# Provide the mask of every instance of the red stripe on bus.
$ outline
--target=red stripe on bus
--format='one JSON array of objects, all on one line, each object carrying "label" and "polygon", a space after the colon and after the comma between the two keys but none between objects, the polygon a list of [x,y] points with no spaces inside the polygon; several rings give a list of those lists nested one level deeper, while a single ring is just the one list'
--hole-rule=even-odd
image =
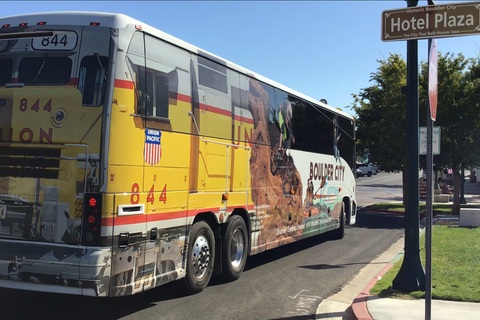
[{"label": "red stripe on bus", "polygon": [[184,102],[191,103],[191,97],[186,95],[181,94],[177,94],[177,100]]},{"label": "red stripe on bus", "polygon": [[227,110],[215,107],[210,105],[204,104],[200,104],[200,109],[206,111],[222,115],[226,116],[231,117],[232,114],[230,110]]},{"label": "red stripe on bus", "polygon": [[236,114],[235,119],[236,121],[245,122],[243,123],[254,124],[253,119],[240,116],[237,116]]},{"label": "red stripe on bus", "polygon": [[337,197],[335,196],[337,195],[317,195],[315,196],[317,199],[324,198]]},{"label": "red stripe on bus", "polygon": [[[208,208],[198,209],[186,211],[177,211],[162,213],[151,213],[146,215],[146,217],[142,215],[118,216],[114,218],[102,218],[102,226],[124,225],[135,224],[150,222],[170,220],[191,217],[195,217],[197,214],[205,212],[217,212],[221,209],[218,207],[216,208]],[[233,212],[233,210],[238,208],[245,209],[245,207],[237,206],[227,207],[229,213]],[[254,205],[247,206],[247,210],[254,210]]]},{"label": "red stripe on bus", "polygon": [[[206,111],[230,117],[232,116],[231,110],[227,110],[219,108],[205,104],[200,104],[200,109]],[[134,84],[132,81],[117,79],[115,79],[114,87],[119,88],[134,90]],[[178,93],[174,94],[170,93],[169,98],[175,99],[175,95],[177,100],[182,102],[191,103],[192,100],[190,96]],[[235,116],[235,120],[243,122],[253,124],[253,119],[251,119],[239,116]]]},{"label": "red stripe on bus", "polygon": [[129,89],[131,90],[134,89],[134,84],[132,81],[117,79],[115,79],[114,85],[116,88]]}]

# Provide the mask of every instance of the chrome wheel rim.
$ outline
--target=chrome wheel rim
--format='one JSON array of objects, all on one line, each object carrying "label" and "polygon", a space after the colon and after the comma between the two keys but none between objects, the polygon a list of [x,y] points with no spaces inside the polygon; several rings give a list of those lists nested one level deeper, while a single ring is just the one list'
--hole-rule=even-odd
[{"label": "chrome wheel rim", "polygon": [[244,240],[243,234],[239,229],[235,230],[232,236],[232,240],[230,246],[230,262],[233,268],[238,268],[241,264],[244,254],[245,241]]},{"label": "chrome wheel rim", "polygon": [[202,278],[206,273],[209,267],[210,263],[210,254],[211,256],[208,240],[205,236],[199,236],[195,241],[192,250],[192,262],[193,272],[194,276],[198,279]]}]

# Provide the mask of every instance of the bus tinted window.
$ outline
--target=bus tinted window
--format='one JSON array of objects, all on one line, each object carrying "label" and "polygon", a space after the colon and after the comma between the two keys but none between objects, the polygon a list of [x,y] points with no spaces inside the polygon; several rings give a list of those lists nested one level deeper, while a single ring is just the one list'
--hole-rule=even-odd
[{"label": "bus tinted window", "polygon": [[82,94],[82,104],[96,106],[103,104],[104,89],[105,87],[108,58],[97,54],[93,56],[87,56],[82,59],[80,67],[79,80],[78,88]]},{"label": "bus tinted window", "polygon": [[66,57],[32,57],[28,58],[23,58],[20,63],[18,81],[27,85],[44,85],[48,84],[61,85],[67,84],[70,80],[72,61]]},{"label": "bus tinted window", "polygon": [[328,154],[333,155],[333,144],[334,138],[333,134],[332,113],[324,109],[321,109],[301,100],[290,97],[290,99],[295,107],[292,123],[296,141],[295,147],[301,150],[305,151]]},{"label": "bus tinted window", "polygon": [[137,105],[145,108],[146,116],[168,118],[169,88],[168,75],[157,71],[136,66],[138,68],[137,75],[137,86],[138,98]]},{"label": "bus tinted window", "polygon": [[199,72],[199,84],[224,93],[228,93],[228,85],[226,72],[226,68],[214,62],[207,60],[203,58],[199,57],[198,60],[199,64],[198,68]]},{"label": "bus tinted window", "polygon": [[5,86],[6,84],[11,82],[13,63],[11,59],[0,59],[0,86]]},{"label": "bus tinted window", "polygon": [[353,120],[341,117],[338,117],[338,121],[339,127],[340,138],[338,142],[338,147],[341,157],[346,160],[350,167],[352,168],[354,167],[355,157],[354,153],[355,151],[355,133],[354,131]]},{"label": "bus tinted window", "polygon": [[[168,78],[164,75],[157,74],[155,77],[155,99],[156,103],[155,108],[155,116],[161,117],[168,118],[168,114],[169,92],[169,87]],[[152,113],[153,115],[153,110]]]}]

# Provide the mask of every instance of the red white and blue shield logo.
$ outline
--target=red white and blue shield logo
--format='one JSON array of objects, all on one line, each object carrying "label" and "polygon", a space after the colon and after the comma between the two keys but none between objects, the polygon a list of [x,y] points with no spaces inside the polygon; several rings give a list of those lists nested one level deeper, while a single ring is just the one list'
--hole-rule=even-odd
[{"label": "red white and blue shield logo", "polygon": [[160,161],[161,155],[161,130],[147,129],[145,131],[146,135],[144,149],[144,158],[145,162],[151,165],[155,165]]}]

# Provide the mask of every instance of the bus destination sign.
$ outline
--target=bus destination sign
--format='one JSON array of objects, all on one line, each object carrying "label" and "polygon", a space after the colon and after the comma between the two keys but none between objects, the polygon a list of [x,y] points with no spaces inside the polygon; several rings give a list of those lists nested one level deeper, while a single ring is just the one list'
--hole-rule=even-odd
[{"label": "bus destination sign", "polygon": [[410,7],[402,9],[389,10],[382,12],[382,41],[392,41],[407,40],[450,37],[467,35],[480,34],[480,2],[473,2],[469,3],[457,3],[416,7]]}]

